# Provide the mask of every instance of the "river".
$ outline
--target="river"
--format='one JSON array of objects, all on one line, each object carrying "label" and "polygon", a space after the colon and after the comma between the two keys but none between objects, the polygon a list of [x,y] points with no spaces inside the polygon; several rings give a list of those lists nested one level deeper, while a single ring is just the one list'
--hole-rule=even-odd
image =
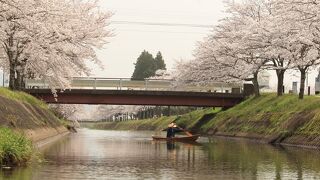
[{"label": "river", "polygon": [[0,179],[27,180],[57,180],[88,179],[195,179],[203,180],[210,179],[281,179],[320,179],[320,154],[318,150],[314,150],[298,148],[278,147],[250,142],[243,140],[233,140],[221,138],[207,139],[209,138],[200,138],[198,143],[191,144],[181,143],[168,144],[167,142],[156,142],[151,140],[152,132],[124,131],[109,131],[82,129],[76,134],[72,134],[65,137],[61,140],[41,150],[45,160],[44,163],[31,165],[25,168],[17,168],[13,170],[0,169]]}]

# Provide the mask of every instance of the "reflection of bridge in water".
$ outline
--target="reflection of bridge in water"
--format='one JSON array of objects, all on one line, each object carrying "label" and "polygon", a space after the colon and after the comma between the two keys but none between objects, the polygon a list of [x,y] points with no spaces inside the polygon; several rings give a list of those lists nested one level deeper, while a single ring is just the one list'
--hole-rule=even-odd
[{"label": "reflection of bridge in water", "polygon": [[231,107],[237,104],[243,100],[245,94],[247,94],[246,90],[248,86],[240,84],[224,83],[217,82],[206,86],[186,85],[175,87],[172,86],[172,80],[156,80],[150,79],[141,81],[126,79],[94,78],[73,78],[71,85],[71,89],[57,93],[58,97],[57,99],[54,98],[46,82],[39,80],[27,80],[26,84],[27,88],[25,91],[43,100],[48,103],[73,104],[103,104],[126,105],[152,105],[165,106],[169,105],[178,106],[201,106],[224,107]]}]

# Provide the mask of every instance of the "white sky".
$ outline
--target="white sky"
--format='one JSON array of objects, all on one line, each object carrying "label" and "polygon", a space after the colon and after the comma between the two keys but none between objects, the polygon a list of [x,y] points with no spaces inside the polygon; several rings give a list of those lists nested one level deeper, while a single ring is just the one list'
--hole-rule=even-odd
[{"label": "white sky", "polygon": [[[98,50],[98,56],[105,67],[104,71],[94,67],[93,76],[104,77],[131,77],[134,69],[134,64],[137,58],[144,49],[155,55],[159,51],[161,51],[168,69],[172,69],[176,60],[185,59],[191,59],[196,42],[201,40],[210,30],[210,28],[198,27],[174,26],[157,26],[130,24],[124,24],[114,23],[110,25],[114,31],[115,37],[111,38],[109,43],[104,50]],[[121,21],[138,22],[180,24],[215,25],[217,21],[223,17],[224,6],[221,0],[100,0],[102,10],[108,10],[114,12],[114,16],[112,17],[112,21]]]},{"label": "white sky", "polygon": [[[157,26],[130,24],[120,24],[119,21],[137,22],[158,23],[180,24],[201,25],[213,26],[217,24],[219,19],[223,18],[226,14],[222,13],[225,9],[223,2],[225,0],[100,0],[101,10],[110,11],[115,12],[111,20],[119,23],[112,23],[110,27],[114,30],[115,36],[109,39],[110,43],[106,45],[104,49],[98,51],[97,53],[104,66],[103,70],[92,64],[92,76],[96,77],[115,78],[128,78],[132,75],[134,68],[133,64],[142,51],[146,50],[155,55],[157,51],[161,51],[168,69],[173,69],[176,60],[192,58],[193,51],[195,47],[196,42],[201,40],[210,32],[211,28],[179,26]],[[286,90],[291,89],[292,81],[299,81],[299,72],[285,74],[285,82]],[[277,81],[274,71],[271,77],[270,86],[275,90]],[[313,89],[316,73],[314,72],[309,75],[309,84]],[[3,75],[0,69],[0,77]],[[0,80],[2,86],[2,77]],[[294,74],[298,76],[291,76]]]}]

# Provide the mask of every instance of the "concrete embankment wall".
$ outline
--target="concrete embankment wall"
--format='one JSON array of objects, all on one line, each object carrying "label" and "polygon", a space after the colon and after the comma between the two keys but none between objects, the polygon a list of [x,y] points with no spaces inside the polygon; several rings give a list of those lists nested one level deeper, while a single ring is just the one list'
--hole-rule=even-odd
[{"label": "concrete embankment wall", "polygon": [[28,103],[28,102],[17,100],[3,96],[2,96],[0,92],[0,125],[3,126],[8,127],[16,131],[24,134],[35,143],[67,132],[67,130],[61,123],[58,118],[54,116],[54,115],[46,106]]}]

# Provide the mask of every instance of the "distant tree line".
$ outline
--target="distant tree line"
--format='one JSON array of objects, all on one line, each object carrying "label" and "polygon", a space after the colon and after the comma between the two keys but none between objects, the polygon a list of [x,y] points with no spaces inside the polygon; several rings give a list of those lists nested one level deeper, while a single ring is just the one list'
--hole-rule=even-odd
[{"label": "distant tree line", "polygon": [[188,113],[197,109],[197,107],[193,107],[175,106],[157,106],[155,107],[146,107],[137,112],[137,118],[140,119],[144,119],[157,118],[162,116],[166,116],[179,115]]},{"label": "distant tree line", "polygon": [[193,107],[173,106],[142,106],[138,111],[134,113],[132,112],[124,111],[111,114],[105,112],[104,118],[100,119],[103,121],[119,121],[136,120],[147,119],[158,118],[164,116],[168,116],[185,114],[195,110],[199,107]]}]

